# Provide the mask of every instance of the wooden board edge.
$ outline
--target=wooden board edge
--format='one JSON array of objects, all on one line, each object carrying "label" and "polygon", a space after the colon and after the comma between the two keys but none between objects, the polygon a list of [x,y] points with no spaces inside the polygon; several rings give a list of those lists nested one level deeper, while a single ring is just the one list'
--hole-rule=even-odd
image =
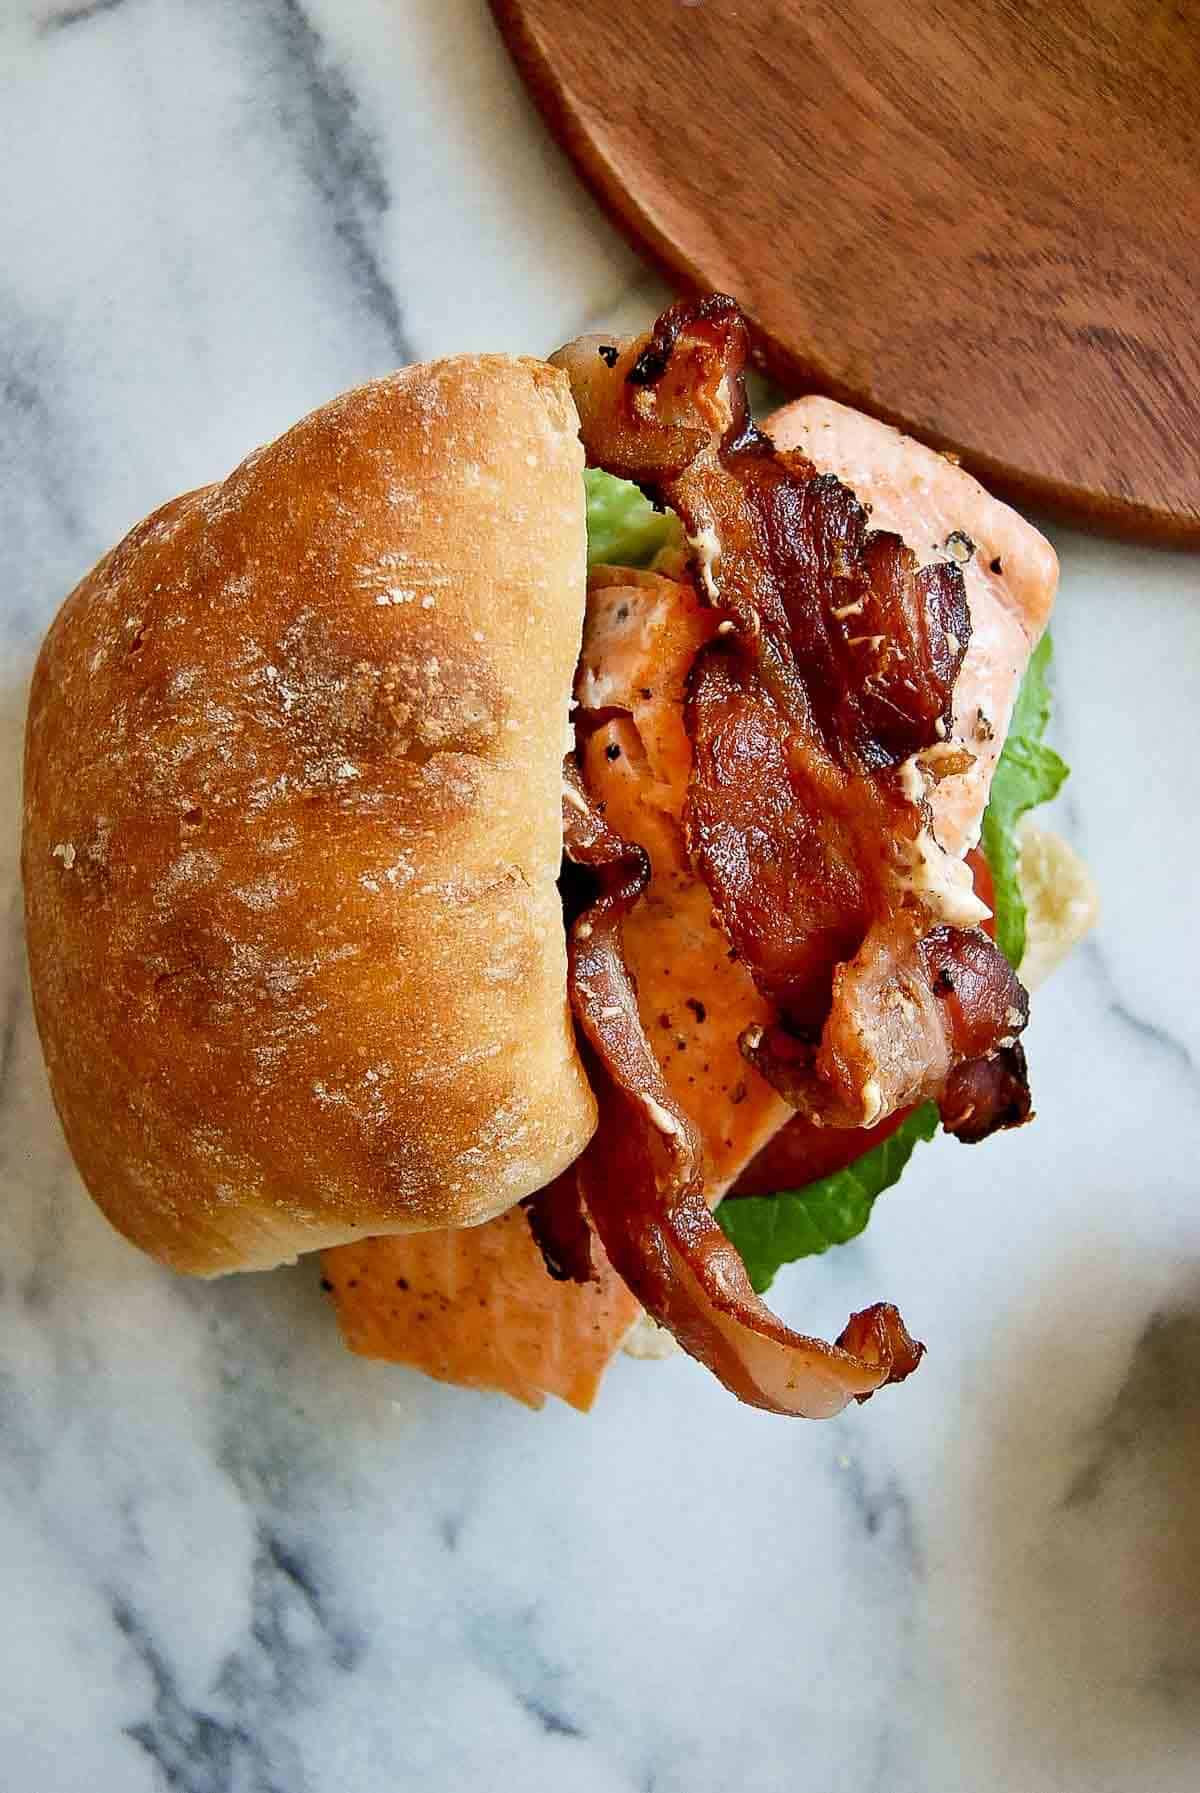
[{"label": "wooden board edge", "polygon": [[[816,392],[867,412],[942,452],[953,454],[993,493],[1025,511],[1039,512],[1057,521],[1117,539],[1173,548],[1200,549],[1200,510],[1190,516],[1047,479],[978,452],[965,443],[936,434],[922,424],[829,377],[818,366],[799,357],[748,313],[755,349],[755,359],[778,384],[796,394]],[[579,115],[523,11],[521,0],[488,0],[499,32],[541,117],[586,186],[618,231],[684,294],[708,291],[709,279],[658,227],[654,220],[632,196]]]}]

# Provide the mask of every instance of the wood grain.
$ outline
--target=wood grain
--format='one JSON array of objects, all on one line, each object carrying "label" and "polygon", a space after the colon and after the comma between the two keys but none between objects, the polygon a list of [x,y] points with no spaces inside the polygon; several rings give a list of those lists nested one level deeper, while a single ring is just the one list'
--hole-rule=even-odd
[{"label": "wood grain", "polygon": [[549,123],[614,218],[685,288],[725,288],[747,306],[765,365],[787,385],[829,391],[961,456],[987,482],[1019,500],[1111,531],[1200,543],[1200,353],[1195,322],[1200,256],[1200,8],[1135,0],[1050,5],[1033,0],[976,0],[912,7],[888,0],[636,0],[491,0],[500,26]]}]

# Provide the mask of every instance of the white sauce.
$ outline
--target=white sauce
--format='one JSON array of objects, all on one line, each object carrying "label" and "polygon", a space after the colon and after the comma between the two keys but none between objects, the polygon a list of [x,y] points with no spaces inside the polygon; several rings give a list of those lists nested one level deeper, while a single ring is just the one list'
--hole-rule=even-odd
[{"label": "white sauce", "polygon": [[719,594],[714,575],[714,568],[721,556],[721,546],[713,523],[709,520],[697,534],[686,538],[689,546],[697,556],[701,581],[707,596],[712,603],[717,603]]},{"label": "white sauce", "polygon": [[667,1137],[677,1137],[680,1127],[674,1117],[650,1095],[644,1095],[642,1100],[656,1128]]},{"label": "white sauce", "polygon": [[897,872],[897,880],[913,892],[938,919],[948,925],[965,928],[975,926],[988,917],[990,911],[975,893],[971,871],[963,859],[948,854],[937,841],[928,822],[926,778],[915,754],[897,768],[901,789],[906,799],[921,810],[922,818],[919,833],[907,852],[907,864]]}]

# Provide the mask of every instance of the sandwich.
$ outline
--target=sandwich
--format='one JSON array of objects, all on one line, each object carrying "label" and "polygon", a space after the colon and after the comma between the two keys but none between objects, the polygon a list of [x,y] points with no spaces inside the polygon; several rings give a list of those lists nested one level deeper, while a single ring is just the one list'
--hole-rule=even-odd
[{"label": "sandwich", "polygon": [[746,402],[747,327],[734,300],[715,295],[671,306],[640,339],[582,338],[546,362],[485,354],[407,368],[328,403],[217,483],[169,502],[129,534],[70,595],[46,636],[30,690],[22,864],[32,991],[51,1090],[82,1180],[112,1225],[158,1261],[191,1276],[268,1268],[314,1251],[350,1348],[539,1404],[550,1392],[586,1409],[613,1352],[677,1342],[743,1400],[779,1414],[825,1417],[912,1373],[923,1351],[890,1303],[865,1306],[831,1344],[787,1327],[761,1298],[779,1264],[854,1234],[918,1142],[939,1129],[968,1145],[1030,1120],[1026,982],[1087,928],[1095,906],[1086,875],[1067,847],[1021,821],[1066,775],[1045,742],[1047,635],[1058,570],[1050,544],[949,459],[827,399],[801,399],[757,427]]}]

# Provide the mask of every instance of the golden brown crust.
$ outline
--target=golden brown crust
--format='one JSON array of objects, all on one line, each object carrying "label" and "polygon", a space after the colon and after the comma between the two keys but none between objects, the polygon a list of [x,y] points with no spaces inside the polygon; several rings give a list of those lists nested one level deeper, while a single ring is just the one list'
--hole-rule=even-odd
[{"label": "golden brown crust", "polygon": [[24,858],[31,982],[52,1088],[80,1173],[112,1223],[152,1255],[191,1273],[265,1267],[310,1249],[372,1234],[482,1222],[549,1180],[582,1150],[596,1113],[570,1034],[560,902],[560,769],[584,606],[583,456],[566,378],[539,362],[471,356],[406,370],[338,399],[247,460],[225,483],[177,499],[140,525],[76,588],[50,630],[34,676],[27,737]]}]

